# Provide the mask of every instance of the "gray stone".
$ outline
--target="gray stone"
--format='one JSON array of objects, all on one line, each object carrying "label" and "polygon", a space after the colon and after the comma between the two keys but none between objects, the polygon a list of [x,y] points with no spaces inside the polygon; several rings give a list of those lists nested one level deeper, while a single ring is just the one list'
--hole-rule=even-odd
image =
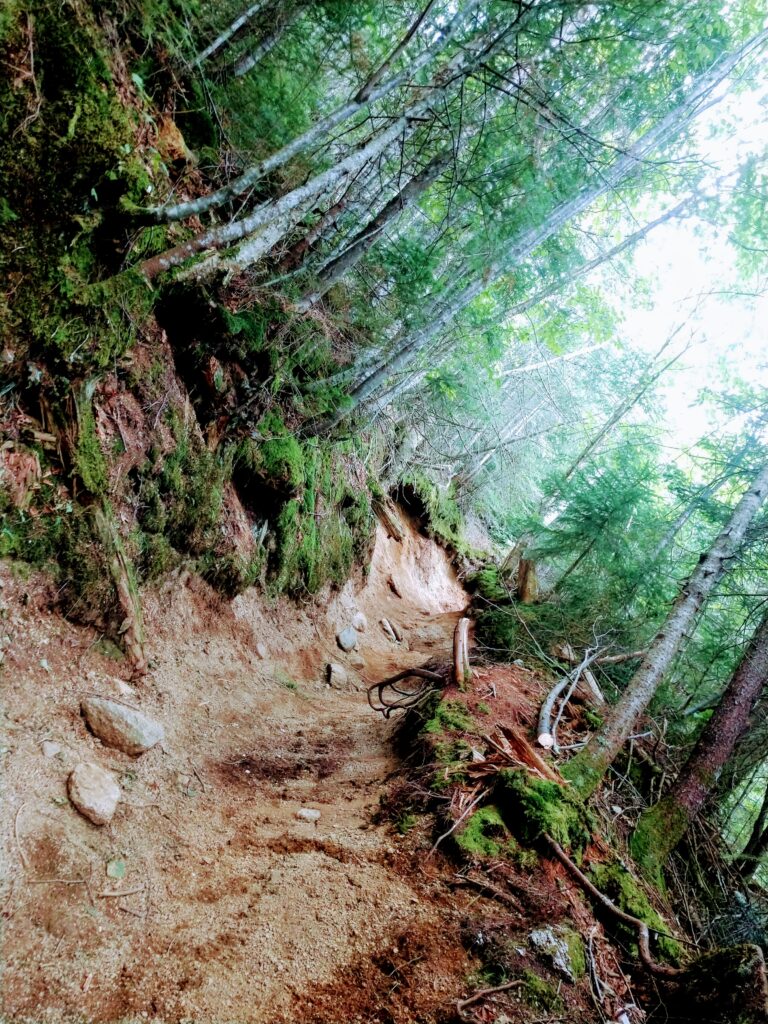
[{"label": "gray stone", "polygon": [[350,654],[349,661],[351,666],[358,669],[364,669],[366,664],[365,659],[359,652],[355,651]]},{"label": "gray stone", "polygon": [[258,657],[263,660],[266,659],[268,654],[266,646],[262,642],[258,642],[255,647],[255,652]]},{"label": "gray stone", "polygon": [[357,611],[352,619],[352,627],[359,632],[364,632],[367,628],[367,618],[361,611]]},{"label": "gray stone", "polygon": [[349,652],[357,648],[358,642],[358,635],[354,627],[350,626],[340,631],[337,635],[337,642],[340,648],[346,652]]},{"label": "gray stone", "polygon": [[333,688],[342,690],[347,688],[348,682],[348,677],[346,669],[341,665],[337,663],[329,663],[326,668],[326,675],[328,684]]},{"label": "gray stone", "polygon": [[62,749],[61,744],[45,740],[41,746],[43,755],[47,758],[52,758],[61,753]]},{"label": "gray stone", "polygon": [[384,633],[392,643],[397,643],[397,637],[393,628],[388,619],[382,617],[380,624]]},{"label": "gray stone", "polygon": [[159,722],[137,709],[107,698],[89,697],[81,702],[81,710],[91,731],[106,745],[119,749],[129,754],[136,755],[143,753],[164,739],[164,729]]},{"label": "gray stone", "polygon": [[312,822],[316,823],[321,818],[321,813],[319,810],[307,808],[302,808],[296,812],[296,818],[303,821]]},{"label": "gray stone", "polygon": [[514,660],[513,660],[512,664],[518,667],[525,667],[525,662],[521,659],[516,659]]},{"label": "gray stone", "polygon": [[121,792],[115,776],[110,772],[92,763],[79,763],[68,778],[68,794],[71,801],[78,811],[96,825],[106,824],[112,819],[120,799]]},{"label": "gray stone", "polygon": [[577,981],[584,975],[585,965],[582,939],[574,930],[560,926],[547,926],[530,932],[529,938],[530,944],[547,959],[552,967],[570,981]]}]

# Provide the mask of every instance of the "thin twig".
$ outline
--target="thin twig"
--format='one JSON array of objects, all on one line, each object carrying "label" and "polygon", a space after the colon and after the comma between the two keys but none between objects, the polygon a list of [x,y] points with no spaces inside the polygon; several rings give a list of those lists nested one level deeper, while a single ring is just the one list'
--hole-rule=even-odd
[{"label": "thin twig", "polygon": [[460,1015],[468,1007],[492,995],[513,989],[521,986],[525,984],[524,980],[518,979],[498,986],[483,989],[479,990],[469,997],[463,1000],[458,1000],[456,1004],[457,1010]]}]

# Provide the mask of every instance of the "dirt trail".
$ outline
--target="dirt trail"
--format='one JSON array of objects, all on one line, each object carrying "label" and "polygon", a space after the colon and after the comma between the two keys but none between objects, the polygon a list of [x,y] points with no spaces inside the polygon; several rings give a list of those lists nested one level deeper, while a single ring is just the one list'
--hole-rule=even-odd
[{"label": "dirt trail", "polygon": [[[330,599],[299,608],[285,601],[271,607],[255,591],[223,603],[196,578],[175,577],[146,597],[150,674],[128,691],[121,665],[103,654],[94,631],[71,625],[47,610],[44,583],[20,580],[4,567],[5,727],[3,785],[4,916],[2,1001],[4,1019],[64,1021],[82,1015],[91,1020],[295,1021],[315,994],[409,928],[440,928],[440,910],[408,876],[393,829],[372,823],[384,785],[396,766],[389,744],[390,726],[368,708],[364,687],[401,668],[448,656],[454,624],[467,600],[443,551],[411,528],[400,544],[379,531],[366,586],[349,585]],[[165,744],[136,759],[104,747],[86,729],[78,710],[81,697],[93,692],[127,700],[157,716],[167,728]],[[111,825],[98,829],[77,814],[66,799],[66,775],[82,759],[113,769],[123,785],[123,800]],[[358,609],[368,618],[358,657],[341,653],[334,638]],[[345,665],[359,688],[341,692],[327,687],[323,672],[329,660]],[[404,643],[393,645],[378,623],[384,616],[403,629]],[[105,866],[116,861],[125,866],[124,878],[108,878]],[[301,807],[321,811],[317,822],[297,819]],[[43,740],[62,747],[53,758],[42,755]]]}]

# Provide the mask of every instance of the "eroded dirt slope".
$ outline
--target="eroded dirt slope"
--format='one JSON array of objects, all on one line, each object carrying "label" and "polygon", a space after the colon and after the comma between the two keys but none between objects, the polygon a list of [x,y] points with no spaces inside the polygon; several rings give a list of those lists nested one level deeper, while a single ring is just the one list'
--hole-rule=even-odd
[{"label": "eroded dirt slope", "polygon": [[[427,935],[438,953],[445,911],[431,895],[429,878],[410,871],[393,830],[372,822],[385,783],[396,767],[389,743],[389,725],[369,709],[363,687],[403,667],[448,654],[454,624],[467,601],[443,551],[411,529],[400,544],[379,531],[368,581],[300,608],[283,601],[271,607],[256,591],[224,603],[196,578],[175,576],[145,596],[150,672],[144,681],[129,684],[123,664],[106,655],[97,633],[65,621],[49,608],[51,596],[41,578],[24,579],[8,565],[2,568],[3,711],[3,1018],[10,1021],[116,1020],[295,1021],[363,964],[387,954],[395,964]],[[91,693],[120,698],[157,716],[167,729],[164,744],[137,758],[106,748],[87,731],[79,709],[81,699]],[[78,814],[66,798],[66,778],[79,761],[92,761],[115,772],[121,781],[122,801],[111,824],[97,828]],[[456,967],[447,955],[429,966],[428,984],[435,1006],[455,995]],[[334,637],[361,610],[368,620],[358,655],[343,655]],[[329,660],[345,665],[352,683],[343,691],[329,688],[323,675]],[[385,616],[403,630],[403,644],[392,644],[378,623]],[[301,807],[321,811],[316,823],[296,818]],[[117,862],[125,867],[123,878],[108,877],[106,865]],[[349,1019],[341,1000],[337,1019]]]}]

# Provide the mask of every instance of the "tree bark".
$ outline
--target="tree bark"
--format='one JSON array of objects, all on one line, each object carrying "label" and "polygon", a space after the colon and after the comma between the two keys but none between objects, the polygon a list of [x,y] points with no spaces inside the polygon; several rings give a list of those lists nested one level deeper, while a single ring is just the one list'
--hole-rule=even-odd
[{"label": "tree bark", "polygon": [[454,157],[452,150],[437,155],[394,196],[369,223],[355,235],[348,247],[337,257],[326,265],[317,276],[313,285],[296,304],[296,308],[303,313],[314,305],[359,262],[380,237],[383,231],[435,181],[450,165]]},{"label": "tree bark", "polygon": [[[480,5],[480,0],[471,0],[468,6],[456,16],[430,47],[415,59],[410,66],[377,86],[362,100],[356,96],[320,120],[299,136],[265,159],[253,165],[227,185],[205,196],[179,203],[132,211],[139,220],[151,223],[164,223],[186,219],[220,207],[252,188],[257,182],[298,155],[312,148],[340,125],[409,81],[417,72],[430,63],[456,34],[468,14]],[[441,79],[446,75],[450,78],[457,60],[453,57],[427,90],[439,88]]]},{"label": "tree bark", "polygon": [[198,66],[210,58],[228,43],[247,22],[251,20],[267,7],[270,0],[258,0],[246,9],[243,13],[233,20],[227,28],[210,44],[193,59],[193,64]]},{"label": "tree bark", "polygon": [[750,524],[763,503],[768,492],[768,463],[761,469],[740,500],[727,523],[707,553],[703,555],[675,602],[666,621],[652,642],[641,664],[602,729],[595,734],[584,749],[565,766],[564,773],[584,797],[591,794],[598,786],[608,768],[631,733],[638,718],[646,710],[666,672],[694,624],[696,616],[726,571],[728,561],[736,554]]}]

